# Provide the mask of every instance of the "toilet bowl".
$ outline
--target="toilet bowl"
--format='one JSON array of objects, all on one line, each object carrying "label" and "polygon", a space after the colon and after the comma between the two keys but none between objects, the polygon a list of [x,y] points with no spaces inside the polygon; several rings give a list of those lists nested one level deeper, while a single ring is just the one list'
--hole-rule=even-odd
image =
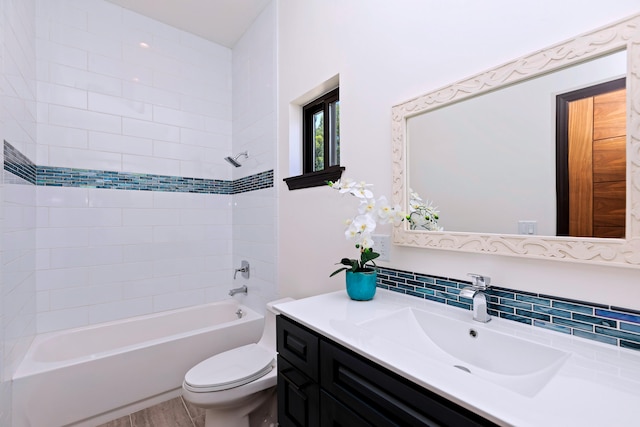
[{"label": "toilet bowl", "polygon": [[205,427],[247,427],[276,425],[276,384],[277,380],[276,357],[276,331],[275,320],[277,313],[273,306],[293,299],[285,298],[267,303],[263,334],[258,343],[245,345],[213,356],[199,363],[186,373],[183,383],[183,398],[194,405],[205,409]]}]

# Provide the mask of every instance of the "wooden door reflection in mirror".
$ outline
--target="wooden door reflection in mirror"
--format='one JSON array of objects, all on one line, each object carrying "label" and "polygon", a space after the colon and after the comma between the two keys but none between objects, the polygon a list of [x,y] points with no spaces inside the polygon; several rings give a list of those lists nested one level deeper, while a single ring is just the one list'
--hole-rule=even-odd
[{"label": "wooden door reflection in mirror", "polygon": [[557,99],[557,184],[558,200],[557,232],[560,236],[625,238],[626,189],[626,116],[626,101],[625,78],[560,95]]}]

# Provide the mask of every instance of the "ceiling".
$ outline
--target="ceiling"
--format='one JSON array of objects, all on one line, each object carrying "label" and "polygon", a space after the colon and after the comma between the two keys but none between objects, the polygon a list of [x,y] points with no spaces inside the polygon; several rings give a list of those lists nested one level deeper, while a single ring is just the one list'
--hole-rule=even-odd
[{"label": "ceiling", "polygon": [[232,48],[257,17],[271,0],[106,0],[118,5],[174,27],[197,35],[206,39],[227,47]]}]

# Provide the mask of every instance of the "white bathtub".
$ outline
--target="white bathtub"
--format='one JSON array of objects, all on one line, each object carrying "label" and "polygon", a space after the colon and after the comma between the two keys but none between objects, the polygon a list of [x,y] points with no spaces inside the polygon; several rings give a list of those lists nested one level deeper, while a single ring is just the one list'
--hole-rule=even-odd
[{"label": "white bathtub", "polygon": [[[43,334],[36,337],[13,378],[13,427],[55,427],[67,425],[93,426],[168,398],[178,396],[185,373],[197,363],[217,353],[259,340],[262,332],[263,316],[231,300],[164,312],[70,330]],[[239,309],[244,313],[240,320],[235,312]]]}]

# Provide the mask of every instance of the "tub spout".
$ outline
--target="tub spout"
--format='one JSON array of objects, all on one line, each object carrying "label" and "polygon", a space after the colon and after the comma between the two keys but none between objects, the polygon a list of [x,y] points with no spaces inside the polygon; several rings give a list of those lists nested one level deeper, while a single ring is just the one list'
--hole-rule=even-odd
[{"label": "tub spout", "polygon": [[229,291],[229,295],[232,296],[233,296],[238,293],[248,294],[248,289],[246,285],[240,286],[242,287],[232,289]]}]

